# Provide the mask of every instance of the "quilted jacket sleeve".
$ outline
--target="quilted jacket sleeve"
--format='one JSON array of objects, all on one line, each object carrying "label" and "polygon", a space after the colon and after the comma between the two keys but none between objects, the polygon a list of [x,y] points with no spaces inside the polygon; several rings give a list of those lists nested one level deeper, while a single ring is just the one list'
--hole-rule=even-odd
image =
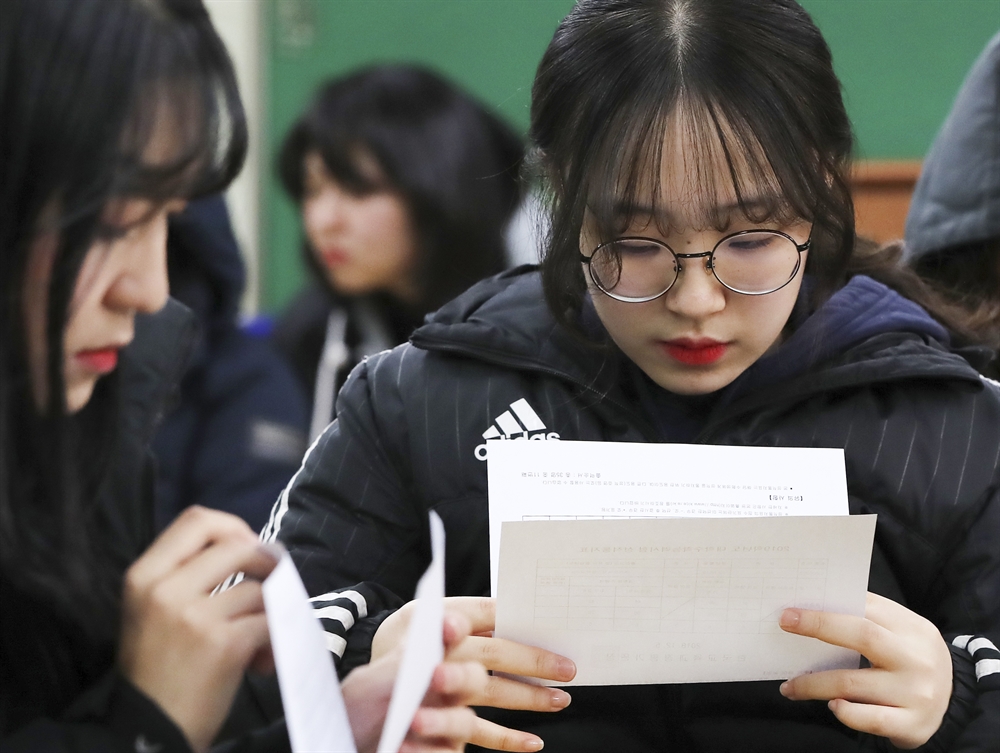
[{"label": "quilted jacket sleeve", "polygon": [[[276,504],[263,535],[264,540],[279,541],[289,550],[326,630],[329,647],[342,674],[370,659],[370,641],[382,619],[412,596],[418,579],[430,561],[427,513],[414,498],[401,461],[391,455],[369,393],[368,372],[394,351],[368,360],[355,369],[339,396],[337,418],[309,449],[301,467]],[[393,395],[379,396],[379,410],[392,409]]]}]

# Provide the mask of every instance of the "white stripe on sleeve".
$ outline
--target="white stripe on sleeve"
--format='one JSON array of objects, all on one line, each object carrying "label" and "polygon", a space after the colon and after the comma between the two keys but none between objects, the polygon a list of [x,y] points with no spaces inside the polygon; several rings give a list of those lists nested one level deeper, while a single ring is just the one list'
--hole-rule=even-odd
[{"label": "white stripe on sleeve", "polygon": [[1000,673],[1000,659],[982,659],[976,663],[976,673],[977,681],[986,676]]},{"label": "white stripe on sleeve", "polygon": [[972,635],[962,635],[954,638],[951,644],[961,649],[966,649],[969,643],[973,637]]},{"label": "white stripe on sleeve", "polygon": [[358,592],[353,590],[347,590],[342,592],[335,591],[312,597],[309,599],[313,604],[341,599],[347,599],[354,603],[358,612],[358,619],[362,619],[368,616],[368,605],[364,596]]},{"label": "white stripe on sleeve", "polygon": [[331,653],[335,654],[338,658],[342,658],[348,642],[343,637],[328,632],[324,632],[327,648]]},{"label": "white stripe on sleeve", "polygon": [[998,650],[996,646],[988,639],[984,637],[978,637],[970,641],[966,647],[970,654],[974,654],[981,649],[992,649],[994,652]]},{"label": "white stripe on sleeve", "polygon": [[355,619],[353,614],[350,610],[337,606],[331,605],[320,608],[314,610],[314,613],[317,618],[322,618],[335,620],[343,624],[347,631],[355,624]]}]

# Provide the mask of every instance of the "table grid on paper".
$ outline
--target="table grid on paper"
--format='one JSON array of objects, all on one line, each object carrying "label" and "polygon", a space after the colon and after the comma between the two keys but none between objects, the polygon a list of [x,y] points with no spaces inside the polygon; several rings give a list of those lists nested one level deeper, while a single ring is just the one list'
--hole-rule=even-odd
[{"label": "table grid on paper", "polygon": [[782,558],[741,559],[716,556],[685,559],[625,559],[611,560],[539,559],[536,564],[534,607],[534,627],[541,629],[604,631],[644,631],[668,633],[763,633],[780,632],[777,622],[782,610],[789,606],[824,610],[828,562],[824,559]]}]

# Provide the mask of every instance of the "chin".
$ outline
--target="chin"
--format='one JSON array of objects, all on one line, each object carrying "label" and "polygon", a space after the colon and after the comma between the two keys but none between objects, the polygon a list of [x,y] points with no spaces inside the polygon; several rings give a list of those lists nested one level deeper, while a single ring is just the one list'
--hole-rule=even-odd
[{"label": "chin", "polygon": [[700,373],[674,374],[663,374],[660,378],[652,377],[654,382],[666,390],[675,394],[689,396],[706,395],[722,389],[732,383],[738,375],[733,375],[712,370]]},{"label": "chin", "polygon": [[96,384],[96,380],[87,380],[71,386],[67,388],[66,401],[67,412],[71,414],[77,413],[85,407],[91,398]]},{"label": "chin", "polygon": [[369,294],[375,291],[377,287],[372,285],[369,281],[350,276],[339,275],[341,276],[331,275],[330,280],[332,286],[336,292],[346,296],[356,296]]}]

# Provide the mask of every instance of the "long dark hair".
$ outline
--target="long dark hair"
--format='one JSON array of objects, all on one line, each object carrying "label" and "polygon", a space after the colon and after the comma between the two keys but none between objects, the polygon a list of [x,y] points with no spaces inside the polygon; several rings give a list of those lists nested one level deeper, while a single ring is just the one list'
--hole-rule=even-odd
[{"label": "long dark hair", "polygon": [[970,323],[985,334],[985,343],[1000,351],[1000,236],[987,239],[960,244],[925,253],[911,262],[912,268],[924,281],[952,303],[968,312]]},{"label": "long dark hair", "polygon": [[[155,202],[220,190],[237,174],[246,151],[246,124],[230,60],[199,0],[6,0],[0,3],[0,363],[0,578],[66,617],[88,636],[112,640],[117,631],[120,578],[126,564],[139,553],[121,536],[120,521],[108,519],[98,500],[108,482],[119,435],[119,388],[115,375],[101,379],[88,405],[74,416],[67,413],[63,373],[63,336],[70,300],[83,259],[102,230],[101,214],[111,197],[145,197]],[[35,236],[51,229],[59,234],[47,301],[47,404],[41,415],[32,398],[25,332],[24,291],[26,263]],[[144,163],[148,145],[168,125],[174,145],[168,162]],[[39,224],[50,215],[57,217],[50,227]]]},{"label": "long dark hair", "polygon": [[[286,191],[299,204],[304,196],[304,158],[311,151],[319,152],[333,178],[357,196],[388,189],[402,197],[415,228],[420,261],[417,270],[422,309],[432,310],[477,281],[501,270],[504,265],[504,230],[520,199],[519,173],[524,154],[521,140],[496,116],[436,73],[411,65],[384,65],[363,69],[322,85],[311,105],[287,133],[279,158],[279,174]],[[376,159],[383,182],[375,182],[358,168],[359,150]],[[306,248],[307,264],[322,279],[326,279],[313,254]]]},{"label": "long dark hair", "polygon": [[[860,270],[906,293],[954,330],[969,333],[959,312],[945,305],[907,271],[900,268],[893,252],[856,254],[854,211],[848,178],[854,140],[828,46],[807,12],[793,0],[580,0],[558,28],[538,68],[532,94],[531,137],[536,149],[532,160],[548,189],[553,224],[542,266],[544,291],[555,316],[573,331],[587,286],[578,260],[580,232],[586,211],[593,215],[599,234],[606,240],[620,231],[620,207],[636,206],[638,195],[660,202],[659,170],[667,134],[681,128],[690,152],[679,156],[696,172],[700,188],[709,198],[720,195],[721,183],[731,184],[741,213],[752,222],[798,218],[812,222],[812,245],[805,269],[815,280],[813,305],[817,305]],[[720,149],[729,171],[721,175],[711,167]],[[719,224],[720,218],[704,217],[705,227]],[[758,203],[762,186],[769,201]]]}]

